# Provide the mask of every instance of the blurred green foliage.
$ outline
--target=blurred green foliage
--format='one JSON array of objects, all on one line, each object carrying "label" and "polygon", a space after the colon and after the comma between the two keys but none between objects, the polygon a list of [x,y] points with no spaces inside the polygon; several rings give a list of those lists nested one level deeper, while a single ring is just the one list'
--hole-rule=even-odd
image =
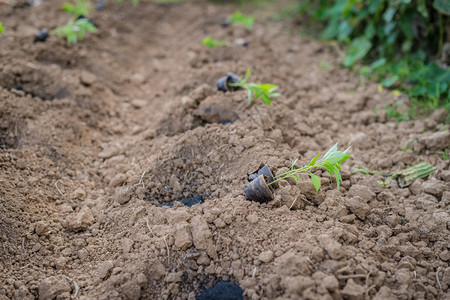
[{"label": "blurred green foliage", "polygon": [[3,33],[4,31],[4,30],[2,22],[0,22],[0,33]]},{"label": "blurred green foliage", "polygon": [[321,32],[320,37],[326,40],[336,40],[347,45],[343,66],[353,68],[359,68],[359,74],[365,78],[378,80],[382,86],[390,88],[397,88],[408,94],[412,100],[417,100],[431,108],[443,106],[450,110],[450,71],[448,67],[435,63],[441,56],[445,40],[446,29],[450,29],[450,0],[374,0],[370,1],[358,0],[339,0],[335,1],[321,0],[300,0],[299,11],[302,15],[308,17],[308,21],[312,28]]}]

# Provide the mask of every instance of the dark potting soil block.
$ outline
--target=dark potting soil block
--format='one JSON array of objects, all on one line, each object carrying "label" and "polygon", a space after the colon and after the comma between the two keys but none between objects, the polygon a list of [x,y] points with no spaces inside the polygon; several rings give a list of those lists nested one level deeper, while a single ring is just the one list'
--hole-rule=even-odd
[{"label": "dark potting soil block", "polygon": [[257,177],[244,187],[244,193],[245,193],[248,200],[257,202],[261,203],[265,203],[270,201],[274,199],[274,198],[271,187],[268,186],[267,181],[267,176],[263,175],[260,175]]},{"label": "dark potting soil block", "polygon": [[[176,201],[181,203],[185,205],[186,206],[191,207],[194,205],[199,204],[203,204],[204,202],[203,198],[208,197],[207,195],[200,195],[198,196],[187,198],[181,199]],[[163,206],[173,207],[174,205],[174,203],[164,203],[160,205]]]},{"label": "dark potting soil block", "polygon": [[[256,178],[261,175],[264,175],[268,178],[266,179],[268,184],[274,181],[274,177],[268,165],[261,165],[259,169],[251,174],[248,175],[248,181],[250,182]],[[278,183],[275,183],[269,186],[273,191],[273,189],[278,187]]]},{"label": "dark potting soil block", "polygon": [[240,286],[236,284],[231,282],[220,281],[215,284],[215,286],[207,290],[203,293],[197,296],[195,300],[239,300],[243,299],[243,290]]},{"label": "dark potting soil block", "polygon": [[48,30],[44,28],[45,29],[40,30],[38,34],[35,35],[34,39],[34,43],[39,42],[45,42],[49,35],[48,32]]},{"label": "dark potting soil block", "polygon": [[225,28],[230,26],[231,25],[231,21],[227,19],[223,19],[222,21],[221,19],[220,25]]},{"label": "dark potting soil block", "polygon": [[238,83],[241,81],[240,77],[235,74],[231,72],[227,72],[226,76],[223,77],[219,79],[216,83],[217,87],[219,91],[225,91],[223,92],[230,91],[234,91],[240,88],[236,87],[230,86],[231,83]]}]

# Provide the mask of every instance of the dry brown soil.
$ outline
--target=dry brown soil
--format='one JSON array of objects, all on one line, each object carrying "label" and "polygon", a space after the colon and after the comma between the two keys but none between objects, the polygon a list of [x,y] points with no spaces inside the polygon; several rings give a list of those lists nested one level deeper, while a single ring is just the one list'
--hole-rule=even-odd
[{"label": "dry brown soil", "polygon": [[[387,118],[382,106],[400,100],[387,91],[379,92],[375,83],[365,82],[339,66],[339,54],[332,46],[301,37],[293,24],[272,21],[267,14],[261,14],[252,31],[239,27],[222,28],[219,21],[237,8],[230,5],[219,5],[201,0],[169,5],[143,1],[138,5],[107,3],[107,10],[94,12],[92,16],[100,31],[74,46],[52,35],[45,43],[33,43],[33,36],[40,28],[55,28],[68,20],[60,8],[63,1],[50,0],[36,7],[16,8],[0,5],[0,18],[6,29],[0,40],[0,299],[191,299],[219,280],[239,283],[248,299],[450,299],[450,222],[449,161],[435,151],[448,150],[450,140],[445,111],[437,111],[429,119],[398,123]],[[316,194],[310,182],[282,182],[272,202],[260,204],[246,200],[243,191],[248,175],[265,162],[278,174],[299,157],[298,167],[338,142],[341,150],[353,144],[342,170],[343,183],[339,193],[328,175],[317,169],[324,188]],[[278,84],[282,94],[269,108],[258,100],[249,105],[245,91],[227,93],[217,92],[214,82],[228,71],[243,75],[248,67],[252,69],[252,81]],[[403,189],[394,181],[386,188],[377,185],[382,176],[355,174],[350,170],[355,164],[391,173],[423,161],[429,162],[438,169],[434,174]],[[209,49],[199,43],[207,35],[223,39],[248,38],[250,46]],[[203,195],[205,203],[188,207],[176,202],[173,208],[160,204]],[[400,150],[417,138],[405,152]]]}]

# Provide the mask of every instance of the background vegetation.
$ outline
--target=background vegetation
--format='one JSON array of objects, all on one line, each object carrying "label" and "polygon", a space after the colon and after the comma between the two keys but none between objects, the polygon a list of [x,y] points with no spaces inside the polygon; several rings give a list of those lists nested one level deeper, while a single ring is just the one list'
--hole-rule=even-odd
[{"label": "background vegetation", "polygon": [[348,46],[343,62],[343,66],[355,69],[365,78],[378,80],[382,86],[389,88],[396,88],[409,95],[415,104],[428,108],[444,107],[450,110],[450,71],[448,67],[448,53],[450,49],[450,44],[445,42],[449,40],[450,30],[450,0],[374,0],[370,1],[356,0],[340,0],[336,1],[320,0],[300,0],[298,11],[302,16],[312,33],[319,33],[319,37],[326,40],[335,40]]}]

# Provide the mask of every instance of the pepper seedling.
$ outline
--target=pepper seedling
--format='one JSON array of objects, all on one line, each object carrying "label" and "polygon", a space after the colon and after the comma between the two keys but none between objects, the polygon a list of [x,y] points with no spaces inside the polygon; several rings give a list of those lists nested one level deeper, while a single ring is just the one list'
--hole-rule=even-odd
[{"label": "pepper seedling", "polygon": [[312,183],[316,191],[320,190],[321,185],[321,181],[318,176],[310,172],[311,169],[316,168],[322,168],[326,170],[330,175],[335,177],[337,185],[337,190],[339,190],[342,179],[340,172],[341,167],[340,164],[346,161],[350,156],[347,152],[351,146],[344,151],[338,151],[337,149],[338,143],[336,143],[322,158],[318,160],[319,154],[314,157],[310,163],[301,168],[293,168],[298,159],[295,160],[287,171],[274,177],[274,181],[273,181],[268,184],[269,186],[281,180],[289,178],[293,178],[297,182],[301,180],[300,175],[309,175]]},{"label": "pepper seedling", "polygon": [[207,37],[202,40],[201,44],[211,48],[213,48],[225,46],[230,46],[230,44],[228,41],[222,40],[217,40],[210,37]]},{"label": "pepper seedling", "polygon": [[49,33],[52,35],[56,35],[59,37],[63,37],[67,39],[67,41],[74,44],[83,39],[86,32],[95,33],[97,32],[95,25],[91,23],[88,19],[82,18],[75,21],[70,19],[67,24],[61,27],[56,28]]},{"label": "pepper seedling", "polygon": [[261,98],[262,101],[269,106],[271,105],[271,98],[274,98],[280,96],[280,94],[275,92],[279,87],[275,85],[271,84],[247,83],[248,78],[249,78],[252,72],[248,68],[244,79],[237,83],[230,83],[229,86],[240,87],[246,89],[248,94],[248,100],[250,104],[253,99]]},{"label": "pepper seedling", "polygon": [[245,27],[250,30],[251,30],[253,26],[256,19],[254,16],[248,16],[239,12],[234,12],[230,17],[231,24],[234,25],[240,25]]},{"label": "pepper seedling", "polygon": [[92,3],[88,0],[75,0],[75,4],[69,3],[64,3],[62,7],[62,9],[72,16],[76,19],[80,17],[87,18],[92,8]]}]

